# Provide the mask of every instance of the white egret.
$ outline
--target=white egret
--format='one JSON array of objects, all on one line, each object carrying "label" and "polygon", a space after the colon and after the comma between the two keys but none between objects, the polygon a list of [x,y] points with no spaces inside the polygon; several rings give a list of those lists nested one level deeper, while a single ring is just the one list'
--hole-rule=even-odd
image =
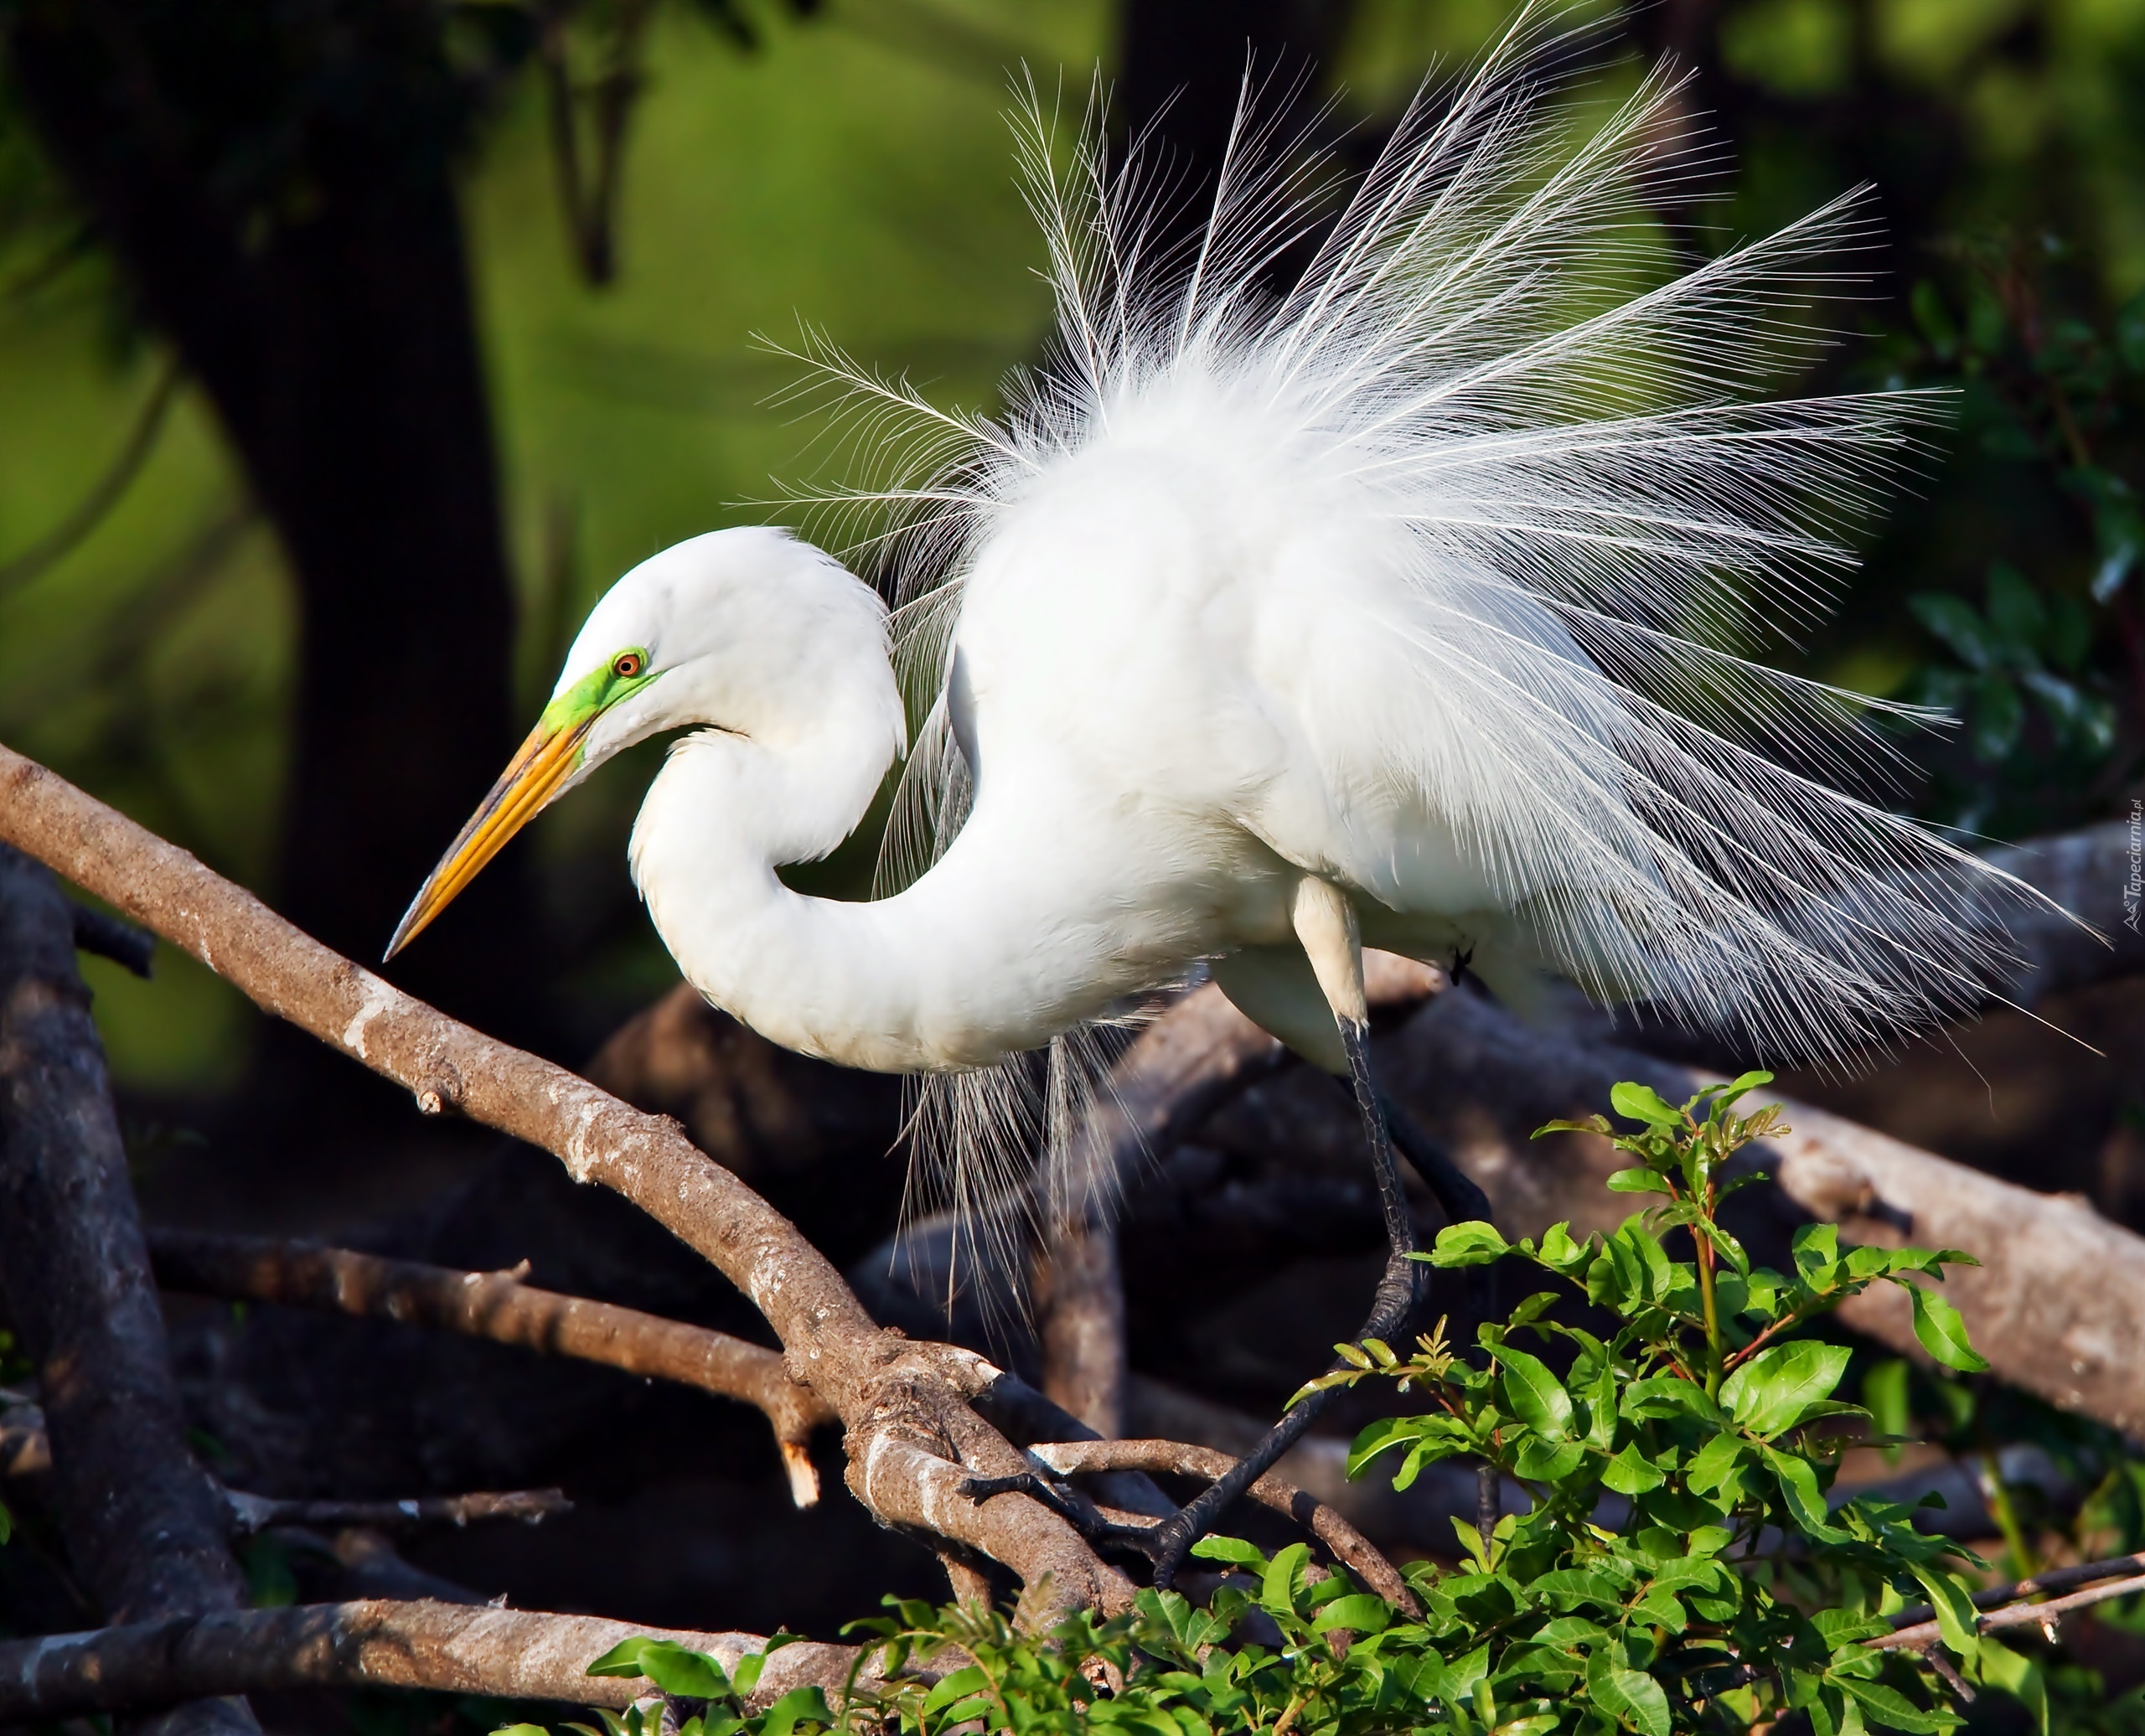
[{"label": "white egret", "polygon": [[[897,511],[897,610],[830,556],[777,529],[724,530],[672,547],[625,574],[589,615],[540,723],[411,907],[393,945],[414,936],[530,817],[623,747],[686,726],[647,795],[631,840],[631,868],[662,940],[706,998],[778,1043],[853,1067],[961,1076],[1032,1049],[1203,962],[1252,1019],[1356,1087],[1396,1247],[1367,1335],[1400,1330],[1415,1296],[1394,1161],[1364,1053],[1363,944],[1442,963],[1458,951],[1502,994],[1552,971],[1611,1001],[1641,1000],[1778,1051],[1838,1057],[1974,1001],[2002,944],[1991,901],[2012,887],[1938,836],[1839,788],[1887,757],[1862,701],[1751,661],[1755,643],[1812,620],[1851,555],[1842,537],[1933,406],[1913,394],[1765,400],[1817,342],[1801,310],[1850,282],[1822,263],[1861,235],[1863,200],[1850,194],[1782,232],[1672,275],[1647,200],[1700,172],[1663,74],[1578,136],[1526,26],[1445,104],[1418,103],[1284,295],[1261,291],[1277,261],[1316,234],[1305,160],[1242,125],[1192,253],[1151,250],[1148,181],[1114,167],[1093,125],[1064,173],[1033,106],[1023,154],[1058,302],[1055,349],[997,421],[953,416],[820,349],[811,358],[871,413],[905,416],[935,442],[925,481],[857,494]],[[774,871],[840,845],[906,752],[896,844],[921,842],[905,886],[868,902],[800,896]],[[1163,1575],[1234,1488],[1222,1485],[1166,1529]],[[1233,1481],[1238,1489],[1309,1418],[1303,1406]],[[923,720],[913,752],[898,668],[914,678]]]}]

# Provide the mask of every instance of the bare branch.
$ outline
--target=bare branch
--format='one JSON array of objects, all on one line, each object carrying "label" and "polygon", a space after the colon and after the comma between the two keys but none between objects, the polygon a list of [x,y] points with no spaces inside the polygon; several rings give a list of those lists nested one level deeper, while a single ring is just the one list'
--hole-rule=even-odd
[{"label": "bare branch", "polygon": [[[1976,1631],[1986,1632],[2020,1626],[2041,1626],[2052,1639],[2055,1628],[2064,1615],[2093,1604],[2145,1591],[2145,1574],[2099,1584],[2044,1603],[2024,1603],[1992,1610],[1977,1618]],[[1941,1641],[1939,1625],[1933,1620],[1863,1642],[1872,1649],[1925,1649]]]},{"label": "bare branch", "polygon": [[[767,1644],[759,1635],[660,1630],[613,1620],[444,1603],[364,1601],[234,1612],[0,1644],[0,1725],[155,1708],[183,1699],[318,1687],[396,1687],[621,1708],[658,1692],[645,1678],[590,1677],[587,1664],[633,1635],[669,1640],[716,1657],[727,1670]],[[797,1687],[818,1684],[838,1699],[859,1656],[855,1647],[797,1641],[769,1656],[753,1699],[762,1704]],[[866,1660],[859,1680],[875,1680],[876,1657]]]},{"label": "bare branch", "polygon": [[384,1531],[512,1521],[532,1525],[571,1511],[572,1504],[558,1489],[470,1494],[389,1501],[281,1500],[228,1489],[223,1492],[235,1532],[251,1535],[273,1527],[362,1527]]},{"label": "bare branch", "polygon": [[0,839],[18,845],[223,975],[265,1009],[329,1042],[411,1092],[424,1113],[452,1109],[552,1152],[576,1179],[613,1188],[711,1261],[751,1299],[783,1341],[787,1364],[845,1424],[849,1486],[883,1520],[964,1543],[1003,1563],[1052,1604],[1123,1608],[1132,1596],[1129,1581],[1102,1563],[1064,1519],[1017,1493],[972,1504],[956,1492],[968,1477],[1018,1475],[1026,1460],[966,1408],[956,1375],[965,1366],[972,1388],[989,1384],[981,1358],[881,1332],[830,1263],[758,1195],[692,1146],[675,1123],[642,1114],[566,1071],[459,1024],[312,939],[246,892],[33,762],[0,747]]},{"label": "bare branch", "polygon": [[717,1331],[524,1284],[515,1272],[478,1273],[302,1243],[159,1229],[150,1233],[151,1256],[158,1279],[167,1289],[199,1294],[281,1304],[378,1318],[473,1336],[685,1384],[756,1406],[770,1423],[798,1507],[809,1507],[819,1498],[818,1476],[808,1451],[812,1431],[836,1419],[830,1407],[789,1377],[778,1353]]},{"label": "bare branch", "polygon": [[[2109,1578],[2145,1573],[2145,1551],[2132,1554],[2047,1570],[2020,1580],[1998,1584],[1972,1594],[1972,1600],[1979,1608],[1988,1609]],[[1935,1613],[1928,1604],[1918,1604],[1899,1610],[1890,1618],[1897,1629],[1915,1626],[1930,1620]]]},{"label": "bare branch", "polygon": [[[1404,1581],[1383,1553],[1332,1508],[1270,1472],[1252,1485],[1248,1495],[1261,1504],[1290,1518],[1312,1533],[1371,1590],[1414,1615],[1420,1611]],[[1212,1449],[1169,1440],[1145,1439],[1072,1442],[1037,1444],[1029,1450],[1060,1475],[1132,1471],[1197,1477],[1212,1484],[1227,1474],[1238,1462],[1232,1456]]]}]

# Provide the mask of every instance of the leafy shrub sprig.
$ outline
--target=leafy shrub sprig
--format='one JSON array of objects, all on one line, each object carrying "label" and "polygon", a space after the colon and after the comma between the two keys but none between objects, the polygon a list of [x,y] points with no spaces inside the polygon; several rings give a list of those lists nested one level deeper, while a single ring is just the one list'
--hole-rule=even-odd
[{"label": "leafy shrub sprig", "polygon": [[[1972,1259],[1960,1252],[1840,1247],[1835,1226],[1806,1225],[1793,1237],[1791,1274],[1757,1267],[1719,1218],[1720,1203],[1756,1174],[1730,1172],[1742,1147],[1783,1129],[1776,1108],[1738,1116],[1731,1105],[1770,1075],[1753,1072],[1672,1106],[1644,1085],[1620,1084],[1611,1103],[1637,1129],[1619,1134],[1603,1117],[1540,1129],[1598,1133],[1637,1163],[1610,1178],[1612,1189],[1664,1196],[1610,1234],[1574,1239],[1565,1224],[1513,1243],[1482,1222],[1449,1227],[1428,1258],[1449,1268],[1516,1257],[1560,1280],[1478,1331],[1479,1367],[1432,1333],[1405,1359],[1377,1342],[1342,1351],[1350,1364],[1317,1385],[1389,1377],[1434,1401],[1429,1413],[1374,1422],[1355,1442],[1350,1473],[1397,1456],[1396,1487],[1450,1456],[1486,1460],[1527,1489],[1532,1510],[1502,1519],[1489,1541],[1455,1521],[1467,1570],[1420,1581],[1429,1636],[1445,1656],[1481,1656],[1483,1682],[1499,1708],[1550,1719],[1540,1729],[1632,1729],[1650,1736],[1805,1713],[1819,1736],[1843,1736],[1872,1723],[1913,1733],[1940,1732],[1959,1721],[1919,1662],[1861,1643],[1889,1630],[1888,1612],[1925,1599],[1960,1671],[2033,1694],[2029,1661],[1976,1635],[1970,1589],[1956,1568],[1979,1562],[1955,1542],[1916,1532],[1907,1508],[1866,1497],[1830,1511],[1827,1498],[1843,1444],[1833,1419],[1868,1413],[1833,1397],[1852,1354],[1845,1346],[1791,1335],[1879,1280],[1910,1293],[1917,1336],[1936,1361],[1957,1370],[1982,1369],[1955,1308],[1921,1283]],[[1552,1316],[1559,1303],[1581,1300],[1609,1316],[1602,1334]],[[1662,1238],[1681,1230],[1693,1258],[1673,1258]],[[1525,1332],[1562,1366],[1518,1346]]]}]

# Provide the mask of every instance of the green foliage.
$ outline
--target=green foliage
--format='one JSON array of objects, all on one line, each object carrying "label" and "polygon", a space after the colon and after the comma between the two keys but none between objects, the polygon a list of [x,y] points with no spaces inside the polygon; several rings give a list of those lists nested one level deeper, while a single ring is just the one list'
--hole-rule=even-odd
[{"label": "green foliage", "polygon": [[[1018,1733],[1120,1728],[1173,1736],[1292,1731],[1331,1736],[1408,1730],[1465,1736],[1648,1736],[1744,1728],[1798,1713],[1816,1736],[1858,1736],[1874,1728],[1934,1736],[1962,1723],[1921,1653],[1867,1646],[1910,1603],[1930,1606],[1952,1676],[2014,1698],[2048,1731],[2051,1674],[2038,1659],[1977,1634],[1967,1568],[1982,1564],[1957,1542],[1916,1532],[1908,1507],[1868,1496],[1832,1506],[1843,1417],[1900,1433],[1912,1416],[1910,1386],[1884,1364],[1863,1382],[1871,1410],[1836,1398],[1853,1353],[1798,1330],[1878,1281],[1910,1289],[1920,1341],[1946,1370],[1982,1368],[1953,1309],[1925,1284],[1968,1258],[1955,1252],[1841,1248],[1833,1226],[1807,1226],[1794,1237],[1791,1274],[1756,1267],[1718,1217],[1720,1201],[1753,1176],[1730,1170],[1741,1148],[1781,1129],[1776,1108],[1739,1116],[1732,1104],[1770,1075],[1753,1073],[1673,1106],[1639,1084],[1618,1086],[1611,1101],[1637,1130],[1619,1134],[1604,1119],[1545,1127],[1602,1133],[1636,1160],[1611,1185],[1662,1199],[1610,1234],[1574,1238],[1566,1225],[1512,1243],[1485,1222],[1448,1227],[1428,1258],[1444,1268],[1525,1261],[1553,1282],[1479,1331],[1475,1361],[1446,1344],[1443,1323],[1406,1359],[1377,1341],[1339,1347],[1345,1365],[1314,1387],[1389,1378],[1432,1402],[1428,1413],[1374,1422],[1354,1444],[1351,1475],[1376,1464],[1403,1488],[1429,1465],[1455,1455],[1488,1462],[1527,1489],[1532,1510],[1501,1518],[1487,1537],[1455,1521],[1459,1565],[1406,1569],[1419,1609],[1404,1610],[1315,1565],[1301,1543],[1269,1557],[1236,1538],[1209,1537],[1193,1552],[1225,1574],[1206,1608],[1152,1589],[1109,1620],[1081,1611],[1044,1636],[1025,1633],[997,1610],[890,1602],[893,1614],[853,1627],[885,1664],[885,1685],[853,1687],[838,1716],[811,1690],[748,1712],[759,1659],[734,1671],[669,1642],[636,1638],[600,1660],[592,1673],[647,1676],[665,1692],[700,1704],[680,1726],[685,1736],[778,1736],[832,1724],[927,1736],[954,1728]],[[2084,1712],[2097,1678],[2052,1672],[2065,1729],[2132,1728]],[[2097,1498],[2145,1516],[2145,1475],[2114,1466]],[[652,1712],[604,1717],[608,1736],[655,1736]],[[1566,1302],[1607,1313],[1605,1336],[1555,1317]]]},{"label": "green foliage", "polygon": [[1982,604],[1950,590],[1911,594],[1908,609],[1940,654],[1924,667],[1913,697],[1957,715],[1966,726],[1958,756],[1941,770],[1932,802],[1941,816],[1965,825],[2025,829],[2072,820],[2103,805],[2137,763],[2141,747],[2135,647],[2145,613],[2145,510],[2134,486],[2137,447],[2145,437],[2145,293],[2097,320],[2056,305],[2053,267],[2065,250],[2049,241],[2039,247],[1958,245],[1956,279],[1944,289],[1929,279],[1916,284],[1909,300],[1914,329],[1893,343],[1895,375],[1957,391],[1962,444],[1982,462],[2036,488],[2068,522],[2065,535],[2034,551],[2034,575],[2001,558],[1987,564]]},{"label": "green foliage", "polygon": [[[804,1736],[833,1727],[836,1721],[822,1690],[813,1686],[788,1692],[760,1711],[748,1711],[747,1703],[757,1683],[768,1656],[799,1636],[780,1633],[770,1638],[764,1653],[746,1655],[728,1671],[715,1656],[690,1650],[672,1640],[634,1636],[621,1643],[588,1666],[590,1676],[646,1677],[668,1697],[700,1702],[700,1708],[677,1723],[676,1736],[732,1736],[747,1731],[753,1736]],[[602,1730],[581,1723],[565,1726],[580,1736],[662,1736],[661,1716],[635,1706],[623,1715],[598,1708]],[[499,1736],[535,1736],[537,1727],[524,1725]]]},{"label": "green foliage", "polygon": [[[1958,1723],[1918,1660],[1862,1645],[1889,1628],[1888,1610],[1926,1600],[1963,1672],[2031,1700],[2041,1689],[2035,1666],[1976,1635],[1960,1546],[1915,1532],[1907,1508],[1866,1497],[1832,1509],[1827,1501],[1841,1444],[1832,1419],[1867,1413],[1834,1398],[1852,1355],[1846,1347],[1791,1334],[1879,1280],[1909,1289],[1920,1342],[1946,1367],[1982,1369],[1954,1308],[1921,1283],[1969,1258],[1957,1252],[1841,1248],[1834,1226],[1807,1225],[1795,1236],[1791,1274],[1756,1267],[1717,1216],[1721,1200],[1754,1176],[1729,1173],[1739,1150],[1781,1129],[1775,1108],[1739,1116],[1730,1106],[1770,1076],[1755,1072],[1673,1106],[1642,1085],[1619,1085],[1611,1102],[1637,1130],[1618,1134],[1604,1117],[1541,1129],[1600,1133],[1637,1163],[1611,1178],[1612,1188],[1662,1196],[1613,1233],[1576,1240],[1565,1226],[1512,1243],[1483,1224],[1448,1228],[1429,1258],[1448,1268],[1512,1257],[1540,1268],[1557,1283],[1478,1330],[1479,1367],[1446,1345],[1441,1325],[1407,1359],[1374,1342],[1342,1352],[1348,1364],[1318,1386],[1388,1377],[1435,1401],[1429,1413],[1374,1422],[1357,1440],[1350,1470],[1396,1459],[1397,1487],[1450,1456],[1488,1461],[1528,1489],[1533,1510],[1502,1519],[1488,1539],[1461,1527],[1467,1571],[1420,1582],[1427,1637],[1443,1657],[1476,1658],[1499,1723],[1540,1718],[1539,1729],[1673,1731],[1770,1720],[1796,1708],[1824,1736],[1871,1725],[1935,1732]],[[1550,1311],[1568,1298],[1606,1311],[1615,1325],[1604,1336],[1557,1320]],[[1628,1515],[1607,1523],[1604,1493],[1623,1496]],[[1674,1258],[1662,1238],[1678,1230],[1693,1257]],[[1443,1719],[1465,1730],[1466,1714],[1449,1704]],[[1524,1331],[1548,1354],[1518,1348]]]}]

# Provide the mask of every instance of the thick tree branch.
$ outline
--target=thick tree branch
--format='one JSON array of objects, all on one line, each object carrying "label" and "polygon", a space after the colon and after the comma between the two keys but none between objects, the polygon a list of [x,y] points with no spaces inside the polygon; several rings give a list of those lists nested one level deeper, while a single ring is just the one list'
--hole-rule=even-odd
[{"label": "thick tree branch", "polygon": [[23,757],[0,747],[0,840],[16,844],[217,971],[262,1006],[403,1086],[427,1114],[451,1108],[552,1152],[576,1179],[613,1188],[711,1261],[753,1302],[782,1339],[788,1367],[836,1413],[846,1429],[850,1486],[881,1518],[978,1549],[1062,1605],[1123,1606],[1132,1589],[1059,1516],[1017,1494],[973,1504],[955,1492],[969,1475],[1016,1475],[1026,1461],[966,1408],[951,1376],[964,1353],[907,1341],[877,1329],[833,1267],[764,1200],[691,1145],[675,1123],[642,1114],[572,1074],[461,1025],[315,941],[194,859]]},{"label": "thick tree branch", "polygon": [[149,1235],[157,1280],[167,1289],[209,1296],[282,1304],[458,1332],[684,1384],[753,1405],[768,1419],[799,1507],[813,1506],[820,1491],[808,1447],[813,1429],[835,1420],[835,1413],[809,1388],[791,1379],[778,1353],[712,1330],[524,1284],[514,1272],[478,1273],[308,1243],[160,1229]]},{"label": "thick tree branch", "polygon": [[[658,1692],[646,1679],[587,1676],[587,1665],[633,1635],[670,1640],[716,1657],[727,1670],[767,1644],[759,1635],[669,1631],[592,1617],[552,1615],[429,1601],[364,1601],[235,1612],[0,1644],[0,1725],[154,1708],[179,1699],[319,1687],[417,1688],[622,1709]],[[819,1685],[838,1698],[859,1658],[855,1647],[797,1641],[769,1656],[753,1699],[762,1704],[799,1686]],[[858,1679],[872,1680],[876,1658],[866,1658]]]},{"label": "thick tree branch", "polygon": [[[13,1320],[36,1367],[53,1483],[51,1497],[79,1582],[109,1620],[142,1621],[233,1609],[245,1601],[245,1582],[228,1549],[223,1512],[214,1487],[191,1455],[99,1039],[75,964],[73,910],[46,871],[0,845],[0,1266]],[[156,1725],[165,1735],[240,1736],[258,1728],[243,1702],[205,1699],[176,1709]]]}]

